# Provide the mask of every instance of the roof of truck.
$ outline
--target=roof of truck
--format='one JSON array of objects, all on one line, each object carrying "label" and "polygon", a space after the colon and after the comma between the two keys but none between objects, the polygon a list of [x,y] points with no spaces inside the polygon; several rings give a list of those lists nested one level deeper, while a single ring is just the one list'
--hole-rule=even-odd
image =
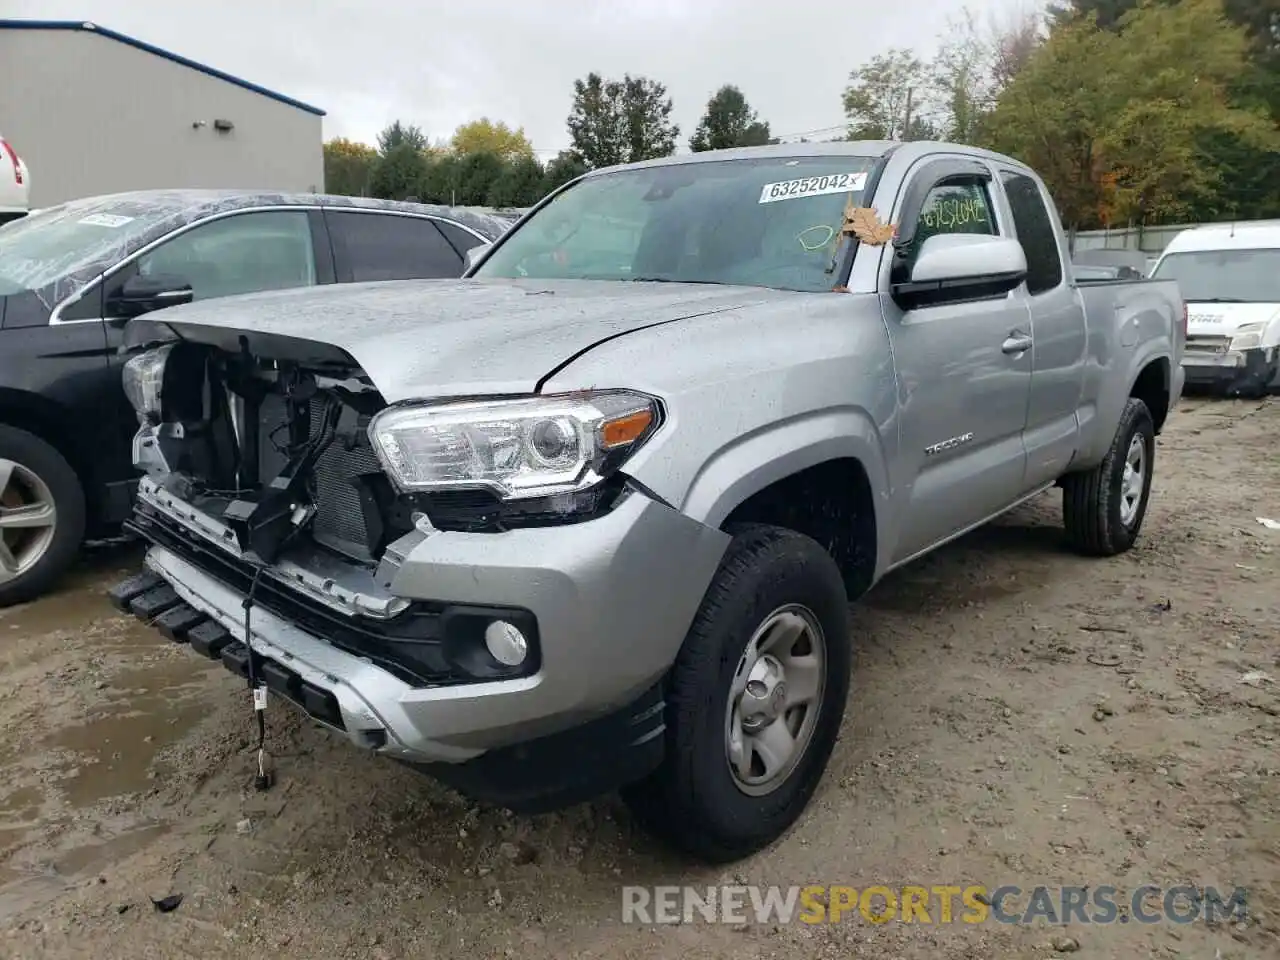
[{"label": "roof of truck", "polygon": [[678,154],[634,163],[599,168],[588,173],[587,177],[620,170],[695,163],[767,158],[849,157],[883,157],[891,153],[922,156],[928,153],[943,152],[997,160],[1019,166],[1025,166],[1011,158],[969,145],[937,141],[843,140],[845,141],[785,143]]}]

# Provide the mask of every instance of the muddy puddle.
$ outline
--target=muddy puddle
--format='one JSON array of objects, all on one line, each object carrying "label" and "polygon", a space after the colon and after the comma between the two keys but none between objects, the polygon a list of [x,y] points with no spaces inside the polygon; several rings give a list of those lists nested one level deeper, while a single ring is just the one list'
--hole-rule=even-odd
[{"label": "muddy puddle", "polygon": [[193,657],[165,661],[147,669],[136,670],[114,677],[96,717],[81,725],[65,727],[42,741],[42,747],[63,758],[61,775],[55,786],[72,808],[81,808],[106,798],[146,790],[157,772],[152,769],[158,753],[190,732],[207,710],[199,695],[211,673],[208,665]]},{"label": "muddy puddle", "polygon": [[[0,724],[9,734],[0,740],[0,919],[56,899],[72,888],[99,882],[99,877],[170,831],[169,817],[153,812],[158,784],[163,784],[172,760],[166,760],[165,751],[187,738],[209,711],[220,668],[165,640],[153,629],[113,610],[104,596],[110,585],[136,569],[139,551],[128,545],[99,551],[87,558],[55,593],[33,603],[0,611],[0,668],[16,692],[0,701]],[[39,702],[23,702],[32,669],[41,664],[57,682]]]}]

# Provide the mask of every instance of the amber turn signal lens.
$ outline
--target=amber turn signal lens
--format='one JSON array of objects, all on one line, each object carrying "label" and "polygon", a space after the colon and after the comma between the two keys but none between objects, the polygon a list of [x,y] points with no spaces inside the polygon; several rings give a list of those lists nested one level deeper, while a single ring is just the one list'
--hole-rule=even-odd
[{"label": "amber turn signal lens", "polygon": [[630,444],[641,437],[652,424],[654,417],[652,410],[645,409],[603,423],[600,429],[602,447],[607,450]]}]

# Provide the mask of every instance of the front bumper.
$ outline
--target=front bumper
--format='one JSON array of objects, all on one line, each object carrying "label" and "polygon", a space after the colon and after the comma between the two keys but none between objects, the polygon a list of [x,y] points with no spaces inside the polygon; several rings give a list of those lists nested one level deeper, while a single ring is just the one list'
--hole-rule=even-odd
[{"label": "front bumper", "polygon": [[1246,392],[1258,392],[1268,387],[1276,372],[1275,365],[1279,348],[1272,347],[1244,350],[1229,350],[1220,354],[1204,352],[1184,353],[1182,364],[1188,386],[1221,391],[1231,394]]},{"label": "front bumper", "polygon": [[[390,593],[402,599],[521,608],[536,616],[541,662],[537,674],[519,679],[432,686],[417,685],[257,604],[250,616],[253,653],[293,676],[280,682],[304,692],[318,708],[307,712],[359,745],[411,763],[465,763],[486,753],[556,735],[628,707],[650,691],[671,666],[729,540],[725,533],[703,526],[638,491],[629,491],[610,513],[587,522],[493,533],[435,532],[421,539],[395,566],[384,571]],[[244,594],[193,561],[197,555],[154,542],[147,553],[146,567],[165,581],[182,607],[195,611],[182,628],[189,631],[198,618],[207,618],[238,641],[244,638]],[[139,506],[154,505],[154,491],[144,481]],[[239,673],[234,656],[222,658]],[[307,707],[306,696],[290,697]]]}]

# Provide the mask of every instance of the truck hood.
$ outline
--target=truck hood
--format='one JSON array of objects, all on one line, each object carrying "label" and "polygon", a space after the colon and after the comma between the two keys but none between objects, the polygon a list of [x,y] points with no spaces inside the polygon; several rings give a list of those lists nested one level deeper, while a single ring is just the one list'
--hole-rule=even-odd
[{"label": "truck hood", "polygon": [[[1188,335],[1198,337],[1230,337],[1235,335],[1243,325],[1255,323],[1267,323],[1280,318],[1280,303],[1228,303],[1188,301]],[[1264,342],[1275,342],[1276,334],[1271,332],[1268,337],[1264,337]]]},{"label": "truck hood", "polygon": [[[551,373],[600,342],[650,326],[746,308],[781,299],[829,296],[733,286],[609,281],[433,280],[349,284],[274,292],[204,301],[157,311],[131,322],[125,336],[126,348],[175,336],[238,352],[243,341],[252,355],[314,363],[355,363],[390,404],[405,400],[534,393]],[[625,386],[626,371],[618,371],[619,383],[594,386]]]}]

